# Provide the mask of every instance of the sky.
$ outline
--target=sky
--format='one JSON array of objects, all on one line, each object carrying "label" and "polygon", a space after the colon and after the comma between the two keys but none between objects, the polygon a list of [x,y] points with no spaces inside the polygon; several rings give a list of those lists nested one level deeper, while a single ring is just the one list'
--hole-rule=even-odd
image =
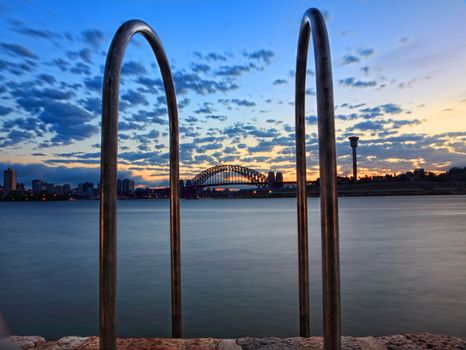
[{"label": "sky", "polygon": [[[188,179],[216,164],[239,164],[263,172],[282,171],[286,180],[293,180],[295,175],[294,122],[294,74],[298,33],[303,13],[310,7],[317,7],[324,15],[328,28],[332,56],[336,114],[338,175],[351,175],[351,150],[347,137],[359,135],[358,164],[361,175],[401,173],[420,167],[437,172],[456,166],[466,167],[466,2],[461,0],[228,1],[147,1],[51,1],[18,0],[0,2],[0,168],[11,166],[17,171],[18,181],[29,187],[34,178],[56,183],[97,182],[99,177],[102,76],[108,47],[117,28],[128,19],[142,19],[152,26],[162,41],[172,69],[179,106],[181,178]],[[119,177],[133,177],[139,185],[156,186],[168,184],[168,116],[159,71],[149,45],[137,35],[128,46],[122,68],[120,96],[119,143]],[[318,156],[313,52],[309,51],[306,105],[308,165],[308,179],[318,178]]]}]

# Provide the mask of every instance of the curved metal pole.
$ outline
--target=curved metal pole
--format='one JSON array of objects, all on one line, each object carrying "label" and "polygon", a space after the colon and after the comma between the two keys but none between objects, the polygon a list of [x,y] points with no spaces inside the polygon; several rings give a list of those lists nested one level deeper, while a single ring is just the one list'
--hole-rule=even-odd
[{"label": "curved metal pole", "polygon": [[309,296],[308,239],[306,176],[305,114],[305,95],[307,59],[310,35],[312,26],[312,38],[314,45],[318,119],[321,218],[322,252],[324,349],[340,349],[341,326],[340,311],[340,288],[338,221],[336,155],[333,90],[331,60],[327,31],[322,14],[316,9],[309,9],[303,16],[300,30],[297,55],[295,97],[296,139],[298,206],[298,250],[299,272],[300,326],[300,335],[307,338],[310,334]]},{"label": "curved metal pole", "polygon": [[179,197],[179,145],[177,104],[174,85],[170,68],[163,46],[152,28],[144,22],[137,20],[132,20],[123,24],[116,33],[112,41],[107,57],[105,68],[103,87],[102,116],[101,167],[100,192],[100,304],[99,314],[100,349],[111,350],[115,349],[116,264],[117,214],[117,192],[116,188],[117,176],[118,122],[119,84],[121,66],[127,45],[133,35],[140,32],[146,39],[152,48],[160,68],[165,90],[169,115],[170,183],[171,279],[172,307],[172,337],[181,337],[181,288],[180,265],[180,220]]}]

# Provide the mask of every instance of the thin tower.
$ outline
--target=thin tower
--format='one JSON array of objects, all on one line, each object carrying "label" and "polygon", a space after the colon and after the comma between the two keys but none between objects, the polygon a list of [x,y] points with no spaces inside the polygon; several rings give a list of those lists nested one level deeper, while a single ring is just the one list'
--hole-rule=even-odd
[{"label": "thin tower", "polygon": [[356,148],[358,147],[358,143],[359,137],[355,136],[351,136],[353,137],[349,137],[350,143],[352,150],[353,170],[353,183],[357,183],[357,157]]}]

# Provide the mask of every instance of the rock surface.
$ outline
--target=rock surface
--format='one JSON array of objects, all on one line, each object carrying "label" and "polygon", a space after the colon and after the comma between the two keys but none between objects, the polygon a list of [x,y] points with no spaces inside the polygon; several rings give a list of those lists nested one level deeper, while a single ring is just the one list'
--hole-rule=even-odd
[{"label": "rock surface", "polygon": [[[299,338],[281,338],[271,337],[257,338],[247,337],[249,338],[229,339],[201,338],[195,339],[134,338],[118,338],[117,343],[118,350],[254,350],[320,350],[323,346],[323,337]],[[466,340],[454,337],[427,333],[417,333],[375,337],[342,337],[342,350],[425,350],[429,349],[440,350],[466,350]],[[38,336],[14,336],[0,340],[0,350],[99,350],[99,337],[81,337],[71,336],[62,338],[57,341],[47,341],[43,338]]]}]

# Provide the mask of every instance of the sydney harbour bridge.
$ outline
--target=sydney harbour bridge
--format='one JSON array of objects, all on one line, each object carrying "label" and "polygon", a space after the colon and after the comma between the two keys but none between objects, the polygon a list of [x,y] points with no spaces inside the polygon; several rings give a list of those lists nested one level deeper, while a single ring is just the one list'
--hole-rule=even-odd
[{"label": "sydney harbour bridge", "polygon": [[223,164],[214,166],[203,171],[190,180],[187,180],[185,184],[186,187],[196,188],[231,185],[254,185],[261,189],[265,189],[273,187],[281,187],[287,183],[295,183],[293,182],[284,182],[282,173],[270,171],[267,176],[253,169],[239,165],[229,164]]}]

